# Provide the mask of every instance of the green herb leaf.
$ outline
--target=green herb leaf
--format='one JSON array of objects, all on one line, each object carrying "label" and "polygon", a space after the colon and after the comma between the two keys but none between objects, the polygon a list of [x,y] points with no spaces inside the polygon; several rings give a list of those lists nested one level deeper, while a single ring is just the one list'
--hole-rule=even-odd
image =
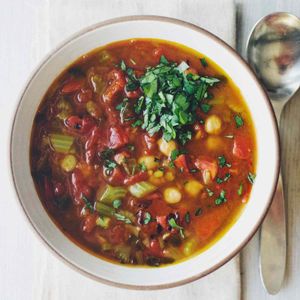
[{"label": "green herb leaf", "polygon": [[149,212],[145,212],[144,217],[144,222],[143,220],[144,225],[147,225],[152,219],[151,214]]},{"label": "green herb leaf", "polygon": [[158,65],[154,67],[149,67],[144,75],[137,79],[144,94],[137,102],[135,106],[135,112],[138,116],[138,118],[143,120],[141,125],[137,124],[147,131],[150,136],[161,130],[163,137],[166,141],[177,140],[183,145],[192,139],[192,135],[191,126],[197,118],[196,110],[200,106],[206,112],[210,111],[211,105],[199,102],[208,98],[208,89],[220,80],[212,77],[202,77],[198,75],[188,74],[184,74],[184,70],[189,66],[183,62],[179,65],[168,61],[163,55]]},{"label": "green herb leaf", "polygon": [[184,228],[178,225],[175,220],[176,219],[172,218],[168,220],[168,223],[172,228],[177,229],[178,229],[182,238],[186,237],[184,235]]},{"label": "green herb leaf", "polygon": [[203,58],[200,58],[200,61],[203,67],[207,67],[208,65],[206,60],[203,56]]},{"label": "green herb leaf", "polygon": [[185,221],[188,225],[189,224],[191,220],[190,216],[190,212],[188,212],[186,213],[184,219],[185,217]]},{"label": "green herb leaf", "polygon": [[243,126],[244,125],[244,121],[240,115],[235,115],[234,118],[236,123],[236,127],[239,128]]},{"label": "green herb leaf", "polygon": [[134,128],[142,125],[143,121],[142,123],[142,120],[138,120],[140,119],[137,120],[133,123],[130,125]]},{"label": "green herb leaf", "polygon": [[204,103],[200,105],[201,109],[204,113],[208,113],[211,109],[212,106],[208,104]]},{"label": "green herb leaf", "polygon": [[218,205],[220,205],[226,202],[227,201],[226,196],[225,198],[226,193],[223,189],[220,193],[219,197],[215,200],[215,204]]},{"label": "green herb leaf", "polygon": [[144,172],[147,171],[147,166],[146,168],[145,162],[141,162],[143,163],[139,164],[139,169]]},{"label": "green herb leaf", "polygon": [[254,183],[256,176],[257,175],[250,173],[252,172],[249,172],[247,177],[250,183],[253,184],[254,184]]},{"label": "green herb leaf", "polygon": [[212,197],[214,194],[214,192],[207,188],[206,189],[207,192],[209,197]]},{"label": "green herb leaf", "polygon": [[229,163],[227,163],[225,156],[221,155],[223,156],[219,156],[218,159],[219,166],[222,168],[226,166],[226,167],[230,168],[231,166],[231,164]]},{"label": "green herb leaf", "polygon": [[107,148],[107,149],[103,151],[98,154],[100,158],[100,159],[103,163],[103,165],[106,169],[107,170],[107,174],[109,174],[111,173],[113,169],[117,167],[117,163],[111,158],[114,154],[115,153],[113,149]]},{"label": "green herb leaf", "polygon": [[86,208],[90,210],[91,213],[94,213],[94,208],[93,206],[86,196],[82,194],[82,200],[84,201],[85,205]]},{"label": "green herb leaf", "polygon": [[202,213],[202,209],[201,208],[197,208],[195,211],[195,216],[200,216]]},{"label": "green herb leaf", "polygon": [[231,174],[230,173],[226,173],[224,177],[223,178],[217,177],[216,180],[217,183],[220,184],[224,182],[228,181],[231,176]]},{"label": "green herb leaf", "polygon": [[121,59],[120,66],[121,70],[126,71],[126,67],[127,69],[125,62],[122,60]]},{"label": "green herb leaf", "polygon": [[122,205],[122,201],[119,199],[115,199],[114,201],[113,199],[112,206],[117,209]]},{"label": "green herb leaf", "polygon": [[132,223],[130,219],[123,215],[119,213],[114,213],[114,217],[118,220],[123,222],[127,224],[131,224]]},{"label": "green herb leaf", "polygon": [[238,195],[241,196],[243,191],[243,184],[240,184],[240,185],[237,192]]}]

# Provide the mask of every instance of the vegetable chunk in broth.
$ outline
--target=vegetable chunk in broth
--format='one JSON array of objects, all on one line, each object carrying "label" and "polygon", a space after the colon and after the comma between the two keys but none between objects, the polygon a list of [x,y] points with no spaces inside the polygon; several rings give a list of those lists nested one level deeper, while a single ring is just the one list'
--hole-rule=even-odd
[{"label": "vegetable chunk in broth", "polygon": [[51,218],[66,235],[80,246],[93,254],[111,261],[125,264],[157,266],[178,262],[201,252],[218,240],[236,219],[247,202],[255,179],[256,151],[254,128],[250,114],[239,91],[230,78],[207,57],[179,44],[153,39],[133,39],[113,43],[82,56],[59,75],[49,88],[36,113],[31,137],[31,171],[40,199]]}]

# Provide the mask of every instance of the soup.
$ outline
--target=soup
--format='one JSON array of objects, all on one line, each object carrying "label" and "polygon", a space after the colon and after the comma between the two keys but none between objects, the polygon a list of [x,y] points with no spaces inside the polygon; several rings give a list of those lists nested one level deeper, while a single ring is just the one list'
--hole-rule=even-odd
[{"label": "soup", "polygon": [[153,39],[133,39],[110,44],[82,56],[63,71],[51,85],[39,107],[34,120],[31,142],[31,171],[40,199],[51,218],[64,233],[81,247],[99,257],[124,264],[158,266],[177,262],[199,253],[217,241],[236,219],[248,200],[255,177],[255,137],[252,120],[246,105],[238,89],[227,75],[207,57],[179,44]]}]

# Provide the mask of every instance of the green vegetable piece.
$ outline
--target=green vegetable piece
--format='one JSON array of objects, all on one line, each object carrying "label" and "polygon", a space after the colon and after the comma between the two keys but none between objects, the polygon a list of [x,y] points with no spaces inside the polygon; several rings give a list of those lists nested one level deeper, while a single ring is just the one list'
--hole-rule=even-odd
[{"label": "green vegetable piece", "polygon": [[61,167],[65,172],[69,172],[73,171],[76,166],[77,162],[77,160],[75,156],[71,154],[69,154],[65,156],[60,163]]},{"label": "green vegetable piece", "polygon": [[120,199],[116,199],[112,201],[112,206],[116,209],[120,208],[121,204],[122,206],[122,201]]},{"label": "green vegetable piece", "polygon": [[94,208],[90,201],[88,199],[85,195],[82,195],[82,200],[84,201],[85,205],[86,208],[90,210],[91,213],[94,213]]},{"label": "green vegetable piece", "polygon": [[98,201],[107,204],[112,205],[114,200],[122,199],[126,196],[127,192],[127,190],[123,187],[114,187],[110,185],[107,185],[103,193],[100,192],[102,191],[99,191],[97,197]]},{"label": "green vegetable piece", "polygon": [[195,212],[195,216],[200,216],[202,213],[202,209],[201,208],[197,208]]},{"label": "green vegetable piece", "polygon": [[115,248],[114,252],[116,257],[121,261],[119,262],[125,263],[129,263],[130,259],[130,257],[131,247],[126,245],[117,245]]},{"label": "green vegetable piece", "polygon": [[97,213],[98,211],[100,215],[110,217],[115,215],[115,209],[101,202],[97,201],[95,206]]},{"label": "green vegetable piece", "polygon": [[53,134],[49,134],[50,142],[53,149],[57,152],[63,153],[67,153],[69,152],[74,141],[74,137],[67,135],[61,134],[57,134],[51,133]]},{"label": "green vegetable piece", "polygon": [[226,167],[230,168],[231,166],[231,164],[229,163],[227,163],[225,156],[221,155],[223,156],[219,156],[218,159],[219,166],[222,168],[226,166]]},{"label": "green vegetable piece", "polygon": [[58,111],[59,109],[59,113],[57,115],[58,118],[62,120],[64,120],[66,119],[72,114],[73,110],[72,106],[71,105],[68,101],[63,98],[62,99],[58,101],[57,106]]},{"label": "green vegetable piece", "polygon": [[200,59],[201,64],[203,67],[207,67],[208,65],[207,61],[206,61],[205,57],[201,58]]},{"label": "green vegetable piece", "polygon": [[129,192],[134,196],[138,198],[142,198],[151,193],[157,189],[157,187],[148,182],[144,181],[140,182],[139,182],[130,186],[129,187]]},{"label": "green vegetable piece", "polygon": [[243,192],[243,184],[240,184],[239,188],[237,192],[238,195],[241,196]]},{"label": "green vegetable piece", "polygon": [[96,220],[96,224],[101,227],[105,229],[107,229],[108,228],[110,224],[111,218],[104,216],[103,217],[99,216]]},{"label": "green vegetable piece", "polygon": [[211,109],[212,106],[206,103],[204,103],[200,105],[201,109],[204,113],[208,113]]},{"label": "green vegetable piece", "polygon": [[236,123],[236,127],[239,128],[243,126],[244,125],[244,121],[241,116],[237,115],[235,115],[234,118]]},{"label": "green vegetable piece", "polygon": [[250,173],[252,172],[249,172],[247,177],[250,183],[253,184],[254,184],[254,183],[256,176],[257,175]]},{"label": "green vegetable piece", "polygon": [[152,219],[151,214],[149,212],[145,212],[144,217],[144,222],[143,220],[144,225],[147,225]]},{"label": "green vegetable piece", "polygon": [[189,224],[191,220],[190,216],[190,212],[188,212],[186,213],[184,219],[185,217],[185,221],[188,225]]},{"label": "green vegetable piece", "polygon": [[130,219],[124,215],[119,213],[115,213],[114,216],[117,220],[121,221],[127,224],[131,224],[132,223],[131,219]]},{"label": "green vegetable piece", "polygon": [[214,194],[214,192],[207,188],[206,189],[207,192],[209,197],[212,197]]},{"label": "green vegetable piece", "polygon": [[181,237],[184,238],[185,238],[184,233],[184,228],[178,225],[175,220],[174,218],[170,218],[168,221],[168,223],[172,228],[177,229],[179,230],[180,234]]},{"label": "green vegetable piece", "polygon": [[223,189],[220,193],[219,197],[215,200],[215,204],[218,205],[220,205],[226,202],[227,201],[226,196],[225,198],[226,193]]}]

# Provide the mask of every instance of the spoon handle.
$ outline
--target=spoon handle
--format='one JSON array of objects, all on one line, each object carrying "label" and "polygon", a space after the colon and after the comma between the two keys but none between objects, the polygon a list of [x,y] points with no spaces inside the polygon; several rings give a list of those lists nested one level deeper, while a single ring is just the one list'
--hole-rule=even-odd
[{"label": "spoon handle", "polygon": [[285,203],[283,191],[282,178],[280,173],[275,194],[270,208],[261,228],[260,243],[260,273],[265,289],[271,294],[276,294],[280,289],[284,279],[286,262],[286,250],[287,246],[286,235],[286,224]]}]

